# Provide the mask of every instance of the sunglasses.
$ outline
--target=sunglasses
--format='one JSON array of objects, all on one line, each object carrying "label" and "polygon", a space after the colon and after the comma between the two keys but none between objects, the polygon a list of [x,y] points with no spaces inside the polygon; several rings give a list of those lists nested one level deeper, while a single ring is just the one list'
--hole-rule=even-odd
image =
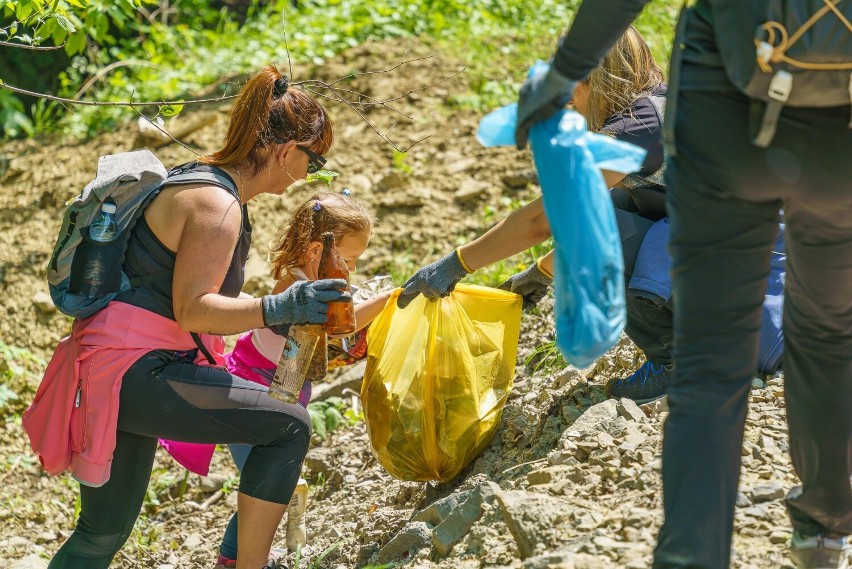
[{"label": "sunglasses", "polygon": [[308,156],[308,162],[307,173],[312,174],[317,172],[322,169],[327,162],[327,158],[314,152],[305,146],[300,145],[296,145],[296,147]]}]

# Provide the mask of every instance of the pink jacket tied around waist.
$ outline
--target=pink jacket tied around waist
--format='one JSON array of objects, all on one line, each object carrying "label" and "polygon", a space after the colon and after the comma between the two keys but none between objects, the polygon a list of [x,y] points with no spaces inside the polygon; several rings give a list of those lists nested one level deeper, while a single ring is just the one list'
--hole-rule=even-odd
[{"label": "pink jacket tied around waist", "polygon": [[[71,335],[60,341],[49,364],[32,404],[23,415],[23,424],[33,449],[45,470],[52,475],[57,475],[68,469],[81,484],[98,487],[108,482],[116,438],[120,388],[124,374],[141,357],[154,349],[183,351],[197,348],[189,332],[181,330],[176,322],[141,308],[123,303],[113,302],[90,318],[74,322]],[[201,334],[201,339],[219,365],[223,364],[224,341],[221,336]],[[206,366],[207,360],[200,353],[194,363]]]}]

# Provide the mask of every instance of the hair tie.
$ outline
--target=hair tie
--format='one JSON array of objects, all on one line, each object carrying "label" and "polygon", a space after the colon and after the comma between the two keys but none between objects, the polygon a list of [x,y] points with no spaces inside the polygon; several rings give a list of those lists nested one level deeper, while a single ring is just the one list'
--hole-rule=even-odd
[{"label": "hair tie", "polygon": [[350,197],[352,193],[350,189],[345,187],[345,188],[342,189],[341,194],[345,197]]},{"label": "hair tie", "polygon": [[273,96],[276,98],[283,96],[287,91],[289,87],[289,80],[286,75],[282,75],[282,76],[275,80],[273,87]]},{"label": "hair tie", "polygon": [[322,205],[320,201],[317,199],[314,204],[313,206],[313,210],[315,211],[319,211],[322,209]]}]

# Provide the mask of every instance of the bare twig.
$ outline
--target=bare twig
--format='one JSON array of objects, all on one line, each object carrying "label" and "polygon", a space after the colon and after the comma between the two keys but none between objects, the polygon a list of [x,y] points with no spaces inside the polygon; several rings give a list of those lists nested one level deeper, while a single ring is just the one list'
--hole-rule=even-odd
[{"label": "bare twig", "polygon": [[[439,81],[437,81],[428,85],[411,90],[402,95],[385,100],[377,101],[374,103],[365,103],[362,105],[376,105],[387,106],[388,103],[403,99],[411,95],[411,94],[426,90],[444,83],[456,77],[465,72],[466,68],[463,68],[455,73]],[[329,88],[331,84],[327,85],[323,85]]]},{"label": "bare twig", "polygon": [[131,109],[135,111],[140,117],[142,117],[161,132],[166,135],[170,139],[178,144],[187,150],[198,156],[202,155],[190,148],[185,144],[173,136],[167,131],[154,121],[145,115],[140,111],[131,105]]},{"label": "bare twig", "polygon": [[58,50],[64,48],[65,42],[60,45],[56,46],[46,46],[44,47],[25,44],[16,43],[12,42],[0,41],[0,46],[12,47],[17,48],[28,50],[41,51],[49,51]]},{"label": "bare twig", "polygon": [[136,66],[155,67],[157,66],[147,61],[135,59],[128,59],[130,60],[117,61],[110,64],[100,70],[93,76],[74,94],[74,99],[78,99],[83,94],[102,77],[114,69],[126,66]]},{"label": "bare twig", "polygon": [[232,95],[184,101],[163,100],[159,101],[143,101],[139,102],[127,101],[87,101],[60,97],[23,89],[4,82],[0,84],[0,88],[21,94],[54,101],[76,105],[91,106],[160,106],[172,104],[189,105],[220,102],[236,98],[239,95]]},{"label": "bare twig", "polygon": [[[329,85],[335,85],[339,82],[361,76],[377,74],[384,74],[389,73],[405,65],[416,62],[433,58],[437,55],[435,54],[430,54],[430,55],[412,59],[410,60],[404,60],[390,68],[385,70],[370,71],[351,73],[334,81]],[[408,49],[403,56],[404,59],[408,53]]]},{"label": "bare twig", "polygon": [[[364,113],[372,107],[380,107],[385,108],[413,122],[414,118],[390,103],[404,99],[415,93],[426,90],[449,81],[464,72],[464,68],[438,81],[410,90],[398,96],[383,100],[374,98],[355,90],[338,86],[342,81],[363,76],[391,73],[405,65],[434,58],[434,54],[407,60],[408,50],[401,61],[387,69],[352,73],[329,82],[314,79],[291,82],[291,86],[299,87],[316,96],[345,104],[363,120],[373,132],[398,152],[407,152],[414,146],[429,138],[427,135],[402,149],[387,136],[397,123],[382,132],[368,120]],[[132,65],[151,65],[143,60],[128,60],[121,62],[115,62],[101,70],[80,88],[73,99],[36,92],[0,82],[0,88],[21,94],[70,105],[113,107],[128,106],[170,139],[196,155],[198,154],[158,125],[138,109],[142,107],[178,104],[185,106],[209,103],[218,103],[237,98],[239,94],[227,95],[228,83],[221,96],[177,101],[133,101],[132,94],[129,101],[85,101],[78,98],[107,73],[118,67]],[[288,60],[288,69],[292,80],[292,63],[285,31],[284,42]]]}]

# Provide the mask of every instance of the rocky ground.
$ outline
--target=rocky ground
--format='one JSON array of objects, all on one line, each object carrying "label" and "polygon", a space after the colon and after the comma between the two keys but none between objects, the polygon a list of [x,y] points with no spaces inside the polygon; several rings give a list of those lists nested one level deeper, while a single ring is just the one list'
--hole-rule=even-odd
[{"label": "rocky ground", "polygon": [[[660,449],[665,402],[639,408],[630,401],[604,400],[603,385],[611,377],[631,373],[642,361],[626,338],[589,370],[575,370],[536,350],[553,339],[552,300],[545,299],[539,312],[524,315],[516,383],[496,435],[485,451],[451,483],[439,485],[394,481],[373,458],[363,421],[351,421],[323,440],[316,437],[304,468],[311,487],[308,515],[309,544],[298,563],[302,567],[505,567],[546,568],[648,567],[661,516]],[[12,568],[40,568],[71,531],[78,508],[76,483],[67,476],[50,477],[41,472],[20,427],[20,413],[31,399],[44,363],[56,341],[68,331],[71,320],[55,312],[46,291],[45,268],[64,204],[93,176],[98,155],[131,149],[137,144],[136,122],[84,144],[33,140],[0,146],[0,291],[5,312],[0,324],[0,369],[11,379],[0,393],[0,411],[7,428],[0,430],[0,555]],[[477,235],[516,204],[529,200],[538,192],[528,154],[480,148],[473,137],[479,115],[447,105],[450,94],[467,89],[465,76],[409,97],[404,106],[417,120],[392,130],[401,146],[430,135],[406,155],[395,155],[356,115],[332,103],[338,138],[328,166],[343,173],[342,181],[376,210],[380,222],[360,273],[363,278],[386,271],[398,276],[452,248],[454,241]],[[210,477],[187,476],[166,454],[159,452],[144,509],[129,542],[116,559],[114,567],[212,568],[219,538],[236,502],[236,472],[226,451],[217,452]],[[796,481],[789,462],[781,381],[778,377],[752,390],[736,522],[734,568],[792,568],[784,552],[789,529],[781,498]],[[293,204],[306,197],[304,187],[283,198],[263,196],[252,207],[255,239],[246,291],[261,294],[272,285],[264,266],[265,246]],[[438,57],[412,63],[404,73],[359,78],[351,85],[375,97],[395,96],[453,73],[458,63]],[[425,54],[419,45],[370,44],[356,48],[320,70],[296,69],[298,73],[334,78],[357,68],[383,69],[401,58],[405,48]],[[213,106],[188,112],[183,121],[207,112],[212,123],[183,139],[196,152],[210,151],[223,133],[227,106]],[[321,398],[358,388],[360,367],[343,372]],[[193,158],[192,152],[172,144],[156,151],[165,164],[176,164]],[[373,109],[367,116],[383,132],[394,118]]]}]

